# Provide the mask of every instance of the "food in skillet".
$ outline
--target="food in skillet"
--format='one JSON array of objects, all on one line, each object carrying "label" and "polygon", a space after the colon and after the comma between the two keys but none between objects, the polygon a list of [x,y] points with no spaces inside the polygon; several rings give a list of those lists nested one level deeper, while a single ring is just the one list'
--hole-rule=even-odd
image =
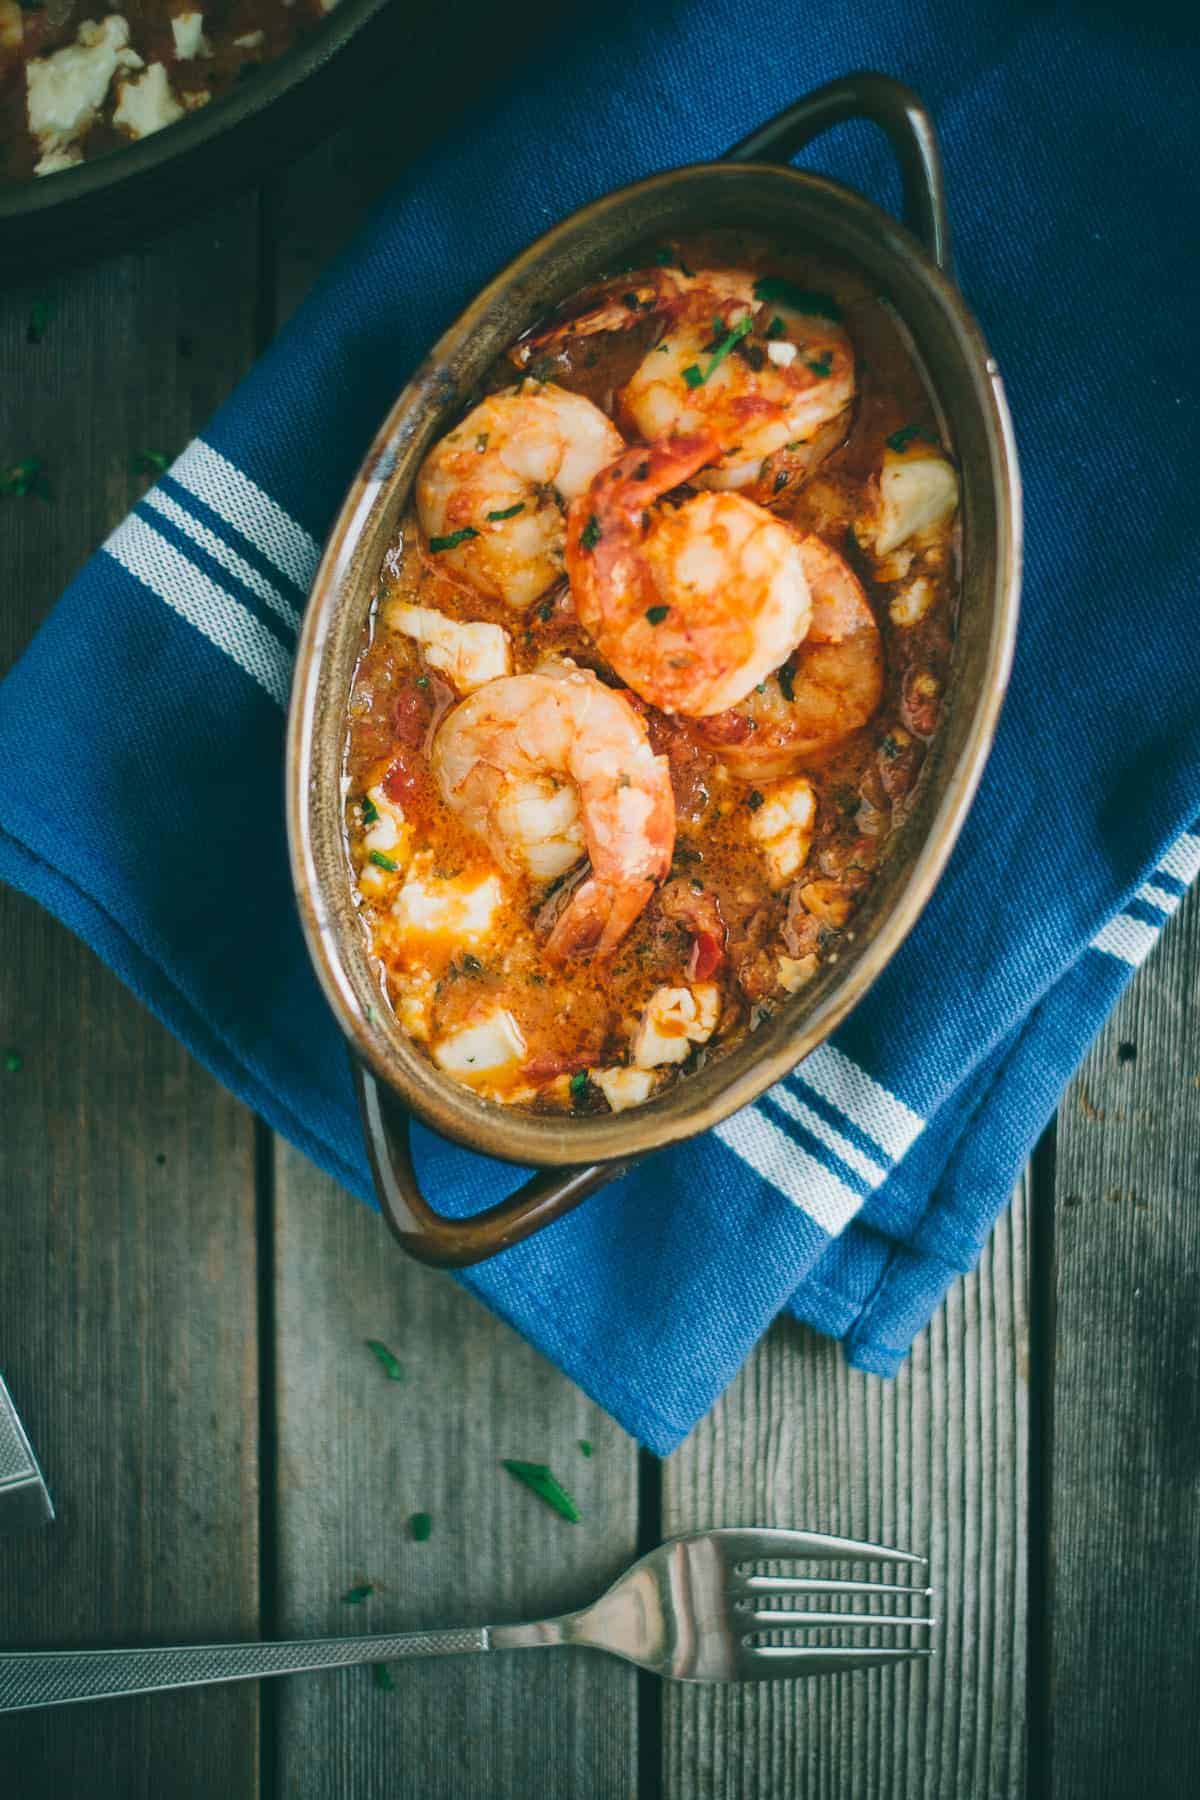
[{"label": "food in skillet", "polygon": [[337,0],[131,0],[110,14],[84,0],[0,0],[0,179],[8,181],[52,174],[156,132],[220,95],[293,46],[333,8]]},{"label": "food in skillet", "polygon": [[429,452],[385,568],[353,684],[346,747],[346,825],[356,891],[383,988],[402,1026],[442,1069],[493,1100],[542,1110],[615,1111],[643,1102],[743,1037],[837,956],[910,799],[945,700],[957,592],[957,477],[914,355],[889,306],[853,275],[727,232],[658,251],[641,267],[582,292],[498,361],[472,407]]}]

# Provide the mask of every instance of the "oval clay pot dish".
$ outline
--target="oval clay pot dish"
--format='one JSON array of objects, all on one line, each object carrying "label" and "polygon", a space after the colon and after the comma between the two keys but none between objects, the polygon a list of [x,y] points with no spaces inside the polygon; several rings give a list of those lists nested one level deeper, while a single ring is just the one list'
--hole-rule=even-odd
[{"label": "oval clay pot dish", "polygon": [[[1020,579],[1020,490],[1011,427],[996,366],[948,274],[948,243],[936,140],[916,97],[886,77],[860,73],[801,100],[729,153],[729,159],[664,173],[598,200],[554,227],[490,283],[432,350],[392,407],[332,529],[303,626],[289,716],[287,798],[290,851],[302,922],[317,975],[355,1055],[366,1134],[384,1215],[406,1248],[426,1261],[456,1266],[484,1259],[552,1221],[645,1153],[706,1130],[761,1094],[822,1042],[865,993],[912,927],[947,862],[977,785],[995,729],[1011,662]],[[442,1073],[402,1031],[385,1003],[354,903],[344,834],[341,779],[347,704],[363,631],[387,546],[397,530],[423,457],[462,412],[488,365],[548,309],[649,242],[723,225],[742,226],[830,253],[864,273],[907,325],[960,466],[963,570],[958,633],[945,713],[907,820],[894,839],[839,958],[741,1043],[641,1108],[601,1117],[540,1116],[487,1102]],[[407,1140],[410,1112],[438,1132],[482,1153],[534,1167],[536,1173],[509,1200],[467,1219],[446,1219],[420,1196]],[[817,176],[781,165],[820,130],[849,117],[869,117],[886,131],[902,165],[907,213],[922,241],[859,195]]]}]

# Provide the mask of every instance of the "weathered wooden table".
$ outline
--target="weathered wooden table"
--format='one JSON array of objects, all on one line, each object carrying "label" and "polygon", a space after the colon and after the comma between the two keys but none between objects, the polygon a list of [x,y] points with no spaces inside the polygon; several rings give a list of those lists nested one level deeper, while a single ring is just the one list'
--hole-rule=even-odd
[{"label": "weathered wooden table", "polygon": [[[957,1287],[894,1384],[848,1372],[833,1345],[781,1324],[688,1443],[661,1467],[454,1283],[405,1262],[377,1221],[231,1100],[77,942],[29,903],[0,893],[0,1048],[20,1051],[21,1068],[0,1071],[0,1357],[58,1500],[58,1523],[38,1537],[0,1541],[0,1644],[93,1644],[233,1638],[515,1618],[578,1604],[660,1535],[712,1523],[793,1523],[928,1548],[943,1621],[935,1663],[879,1675],[721,1691],[667,1689],[585,1654],[411,1665],[387,1694],[360,1670],[0,1720],[0,1793],[17,1797],[350,1797],[367,1800],[554,1796],[748,1800],[848,1797],[1180,1796],[1200,1789],[1200,904],[1185,904],[1066,1095],[1057,1124],[977,1274]],[[134,255],[0,299],[0,463],[37,454],[53,481],[54,501],[8,500],[0,513],[0,672],[17,656],[67,579],[147,485],[130,467],[141,450],[178,451],[243,373],[406,154],[391,116],[346,133],[280,178]],[[548,1461],[568,1478],[587,1515],[576,1529],[544,1510],[497,1468],[505,1455]],[[410,1380],[391,1385],[362,1345],[373,1336],[397,1349]],[[434,1516],[429,1542],[413,1542],[405,1522],[418,1509]],[[54,309],[39,343],[30,310],[47,294]],[[355,1610],[341,1596],[363,1581],[379,1591]]]}]

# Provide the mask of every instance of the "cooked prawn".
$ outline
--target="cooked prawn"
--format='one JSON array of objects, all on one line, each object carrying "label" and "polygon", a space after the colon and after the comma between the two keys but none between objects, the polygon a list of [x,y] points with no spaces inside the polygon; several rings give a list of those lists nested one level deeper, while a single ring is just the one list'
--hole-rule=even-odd
[{"label": "cooked prawn", "polygon": [[584,490],[599,469],[619,455],[624,442],[606,415],[586,398],[550,384],[529,383],[488,397],[430,451],[416,482],[418,513],[430,552],[483,595],[523,610],[563,577],[564,505]]},{"label": "cooked prawn", "polygon": [[828,751],[867,723],[881,701],[884,682],[883,654],[878,626],[862,585],[844,560],[818,537],[810,535],[797,540],[812,598],[811,619],[806,638],[773,676],[730,711],[703,721],[702,734],[734,774],[749,779],[767,779],[786,774],[805,761]]},{"label": "cooked prawn", "polygon": [[560,877],[588,854],[590,869],[576,882],[555,920],[545,949],[559,960],[578,952],[609,956],[640,914],[670,867],[675,835],[675,809],[666,759],[653,755],[642,718],[619,693],[605,686],[591,671],[563,662],[491,682],[452,709],[439,726],[432,750],[433,772],[443,799],[507,871],[544,883]]},{"label": "cooked prawn", "polygon": [[798,541],[792,530],[746,498],[726,493],[698,494],[674,507],[657,503],[713,458],[715,439],[700,433],[631,449],[596,477],[587,492],[573,502],[568,515],[566,563],[579,620],[607,661],[637,695],[665,712],[697,717],[722,712],[743,698],[784,659],[807,630],[810,602]]},{"label": "cooked prawn", "polygon": [[588,305],[523,341],[511,354],[522,366],[537,349],[562,347],[577,337],[627,328],[654,315],[664,328],[620,394],[618,416],[630,436],[650,441],[669,435],[708,431],[716,437],[721,452],[712,466],[696,476],[696,486],[744,490],[767,502],[810,472],[843,438],[855,392],[855,354],[835,304],[826,295],[801,289],[789,281],[738,269],[707,269],[688,275],[665,267],[619,277],[592,290]]}]

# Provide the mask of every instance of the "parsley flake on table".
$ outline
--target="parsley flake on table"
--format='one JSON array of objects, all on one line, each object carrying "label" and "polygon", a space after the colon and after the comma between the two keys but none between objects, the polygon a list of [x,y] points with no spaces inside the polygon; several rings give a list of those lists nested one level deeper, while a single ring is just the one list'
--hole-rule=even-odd
[{"label": "parsley flake on table", "polygon": [[501,1462],[504,1469],[525,1485],[549,1506],[570,1522],[577,1524],[581,1522],[581,1514],[570,1496],[555,1478],[548,1466],[514,1459],[505,1459]]},{"label": "parsley flake on table", "polygon": [[350,1605],[359,1605],[365,1602],[375,1591],[374,1583],[364,1583],[352,1587],[343,1594],[342,1603]]},{"label": "parsley flake on table", "polygon": [[24,1065],[23,1058],[20,1052],[14,1048],[9,1048],[4,1052],[3,1063],[5,1071],[9,1073],[20,1073]]},{"label": "parsley flake on table", "polygon": [[46,335],[46,331],[55,311],[55,303],[48,298],[42,297],[34,300],[31,305],[26,334],[27,342],[32,345],[39,345]]},{"label": "parsley flake on table", "polygon": [[409,1520],[409,1525],[412,1538],[417,1542],[425,1542],[430,1538],[433,1524],[432,1515],[427,1512],[419,1511],[412,1514]]},{"label": "parsley flake on table", "polygon": [[47,502],[53,500],[53,493],[40,459],[29,457],[3,468],[0,472],[0,496],[24,497],[33,495]]},{"label": "parsley flake on table", "polygon": [[831,296],[823,292],[803,289],[785,277],[766,276],[755,281],[754,296],[761,301],[781,303],[804,315],[824,317],[834,322],[840,322],[842,315],[841,309]]},{"label": "parsley flake on table", "polygon": [[170,458],[162,451],[151,449],[144,449],[134,453],[130,462],[131,472],[136,475],[150,474],[155,475],[165,472],[170,464]]},{"label": "parsley flake on table", "polygon": [[399,1361],[385,1344],[378,1340],[365,1340],[366,1347],[373,1353],[388,1379],[395,1382],[405,1381],[405,1372]]},{"label": "parsley flake on table", "polygon": [[436,553],[456,548],[464,542],[479,535],[477,528],[466,526],[446,535],[430,537],[428,547],[431,552]]},{"label": "parsley flake on table", "polygon": [[385,1692],[391,1692],[395,1690],[395,1683],[389,1667],[386,1663],[377,1663],[372,1665],[373,1679],[376,1687]]},{"label": "parsley flake on table", "polygon": [[581,1438],[578,1442],[578,1448],[584,1456],[590,1458],[594,1452],[593,1444],[588,1440]]}]

